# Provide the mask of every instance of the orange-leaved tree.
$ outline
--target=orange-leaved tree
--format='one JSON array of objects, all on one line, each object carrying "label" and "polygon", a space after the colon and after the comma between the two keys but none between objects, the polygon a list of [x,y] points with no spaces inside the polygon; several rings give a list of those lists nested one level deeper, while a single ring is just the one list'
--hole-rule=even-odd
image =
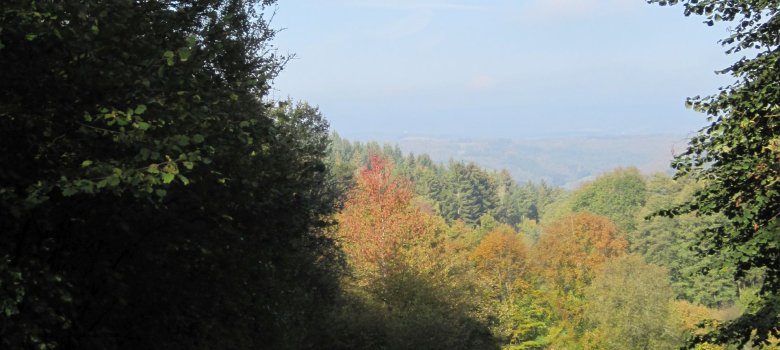
[{"label": "orange-leaved tree", "polygon": [[392,176],[392,166],[387,159],[375,155],[370,157],[368,166],[360,170],[355,186],[349,193],[344,208],[337,218],[339,224],[338,235],[351,264],[357,273],[386,277],[389,271],[397,267],[402,250],[413,245],[415,241],[429,235],[435,228],[428,215],[421,212],[413,202],[414,194],[408,181]]},{"label": "orange-leaved tree", "polygon": [[586,212],[579,212],[559,220],[545,227],[531,254],[534,269],[542,278],[551,310],[558,321],[557,330],[550,330],[553,335],[552,346],[567,348],[576,343],[588,342],[589,331],[584,313],[584,290],[591,282],[595,274],[606,261],[624,254],[628,243],[619,232],[615,224],[607,218]]},{"label": "orange-leaved tree", "polygon": [[515,291],[523,289],[526,284],[523,279],[528,270],[527,261],[528,249],[515,231],[507,225],[501,225],[488,233],[470,255],[470,259],[476,264],[477,269],[495,292],[498,298],[503,301],[509,299]]},{"label": "orange-leaved tree", "polygon": [[501,341],[503,349],[543,349],[547,344],[546,338],[547,332],[546,313],[543,306],[539,301],[539,294],[528,281],[529,275],[528,249],[520,236],[510,225],[500,225],[490,230],[471,253],[469,257],[474,264],[480,281],[491,294],[485,301],[492,315],[491,331]]},{"label": "orange-leaved tree", "polygon": [[590,282],[594,271],[602,264],[610,258],[621,256],[627,248],[627,242],[618,231],[617,226],[607,218],[586,212],[581,212],[569,216],[553,223],[546,228],[534,248],[534,259],[537,268],[547,284],[556,289],[565,292],[574,292],[579,291]]},{"label": "orange-leaved tree", "polygon": [[371,156],[367,167],[360,170],[354,187],[348,194],[344,209],[337,217],[339,224],[336,236],[341,243],[353,273],[352,278],[344,278],[344,288],[352,304],[347,304],[345,338],[352,342],[347,348],[420,349],[497,349],[495,342],[472,295],[477,288],[470,277],[470,265],[457,246],[451,246],[446,239],[447,226],[443,219],[426,213],[415,200],[411,185],[407,180],[393,176],[392,165],[384,158]]}]

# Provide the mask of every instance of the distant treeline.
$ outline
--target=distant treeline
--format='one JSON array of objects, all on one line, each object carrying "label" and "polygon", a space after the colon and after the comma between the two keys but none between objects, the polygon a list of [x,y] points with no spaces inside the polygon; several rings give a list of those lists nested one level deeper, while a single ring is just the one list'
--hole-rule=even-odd
[{"label": "distant treeline", "polygon": [[369,166],[370,155],[379,155],[392,161],[395,173],[414,183],[414,192],[428,200],[431,209],[449,221],[460,220],[471,225],[479,223],[481,217],[488,215],[499,222],[518,227],[525,220],[538,221],[542,210],[563,193],[562,189],[549,185],[542,180],[538,183],[528,182],[520,184],[514,181],[507,170],[489,171],[472,162],[464,162],[451,160],[445,164],[434,162],[428,154],[404,154],[397,145],[381,144],[373,141],[364,143],[347,141],[334,132],[331,138],[329,158],[334,174],[340,183],[349,185],[353,183],[353,176],[356,170],[364,166]]}]

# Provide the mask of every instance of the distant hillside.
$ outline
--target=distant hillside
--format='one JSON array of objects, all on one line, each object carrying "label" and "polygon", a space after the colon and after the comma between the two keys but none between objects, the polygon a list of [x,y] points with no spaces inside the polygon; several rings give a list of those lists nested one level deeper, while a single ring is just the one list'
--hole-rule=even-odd
[{"label": "distant hillside", "polygon": [[435,161],[446,163],[449,159],[471,161],[490,169],[507,169],[518,182],[543,180],[559,186],[572,187],[616,167],[635,166],[645,173],[660,172],[672,173],[669,165],[673,155],[681,153],[687,143],[687,137],[678,135],[633,135],[631,136],[597,137],[570,137],[527,139],[465,139],[425,137],[406,137],[390,141],[396,144],[406,153],[411,152],[416,154],[427,153]]}]

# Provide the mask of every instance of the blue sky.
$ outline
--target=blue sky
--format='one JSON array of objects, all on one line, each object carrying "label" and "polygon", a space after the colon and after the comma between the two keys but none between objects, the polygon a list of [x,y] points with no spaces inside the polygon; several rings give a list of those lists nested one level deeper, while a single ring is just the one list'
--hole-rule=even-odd
[{"label": "blue sky", "polygon": [[493,138],[518,138],[575,135],[688,134],[706,124],[705,116],[685,109],[683,103],[686,96],[711,93],[732,79],[712,73],[736,59],[725,55],[717,40],[727,35],[726,27],[707,27],[699,17],[683,17],[681,6],[661,7],[638,0],[459,0],[280,0],[271,25],[283,29],[273,41],[279,52],[297,55],[274,82],[273,98],[304,100],[319,106],[335,131],[352,139],[391,139],[404,136],[435,136]]}]

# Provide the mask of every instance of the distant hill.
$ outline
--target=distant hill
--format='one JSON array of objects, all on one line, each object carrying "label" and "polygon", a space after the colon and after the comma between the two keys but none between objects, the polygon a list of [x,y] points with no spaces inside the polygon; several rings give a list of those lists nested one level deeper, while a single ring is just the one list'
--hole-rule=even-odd
[{"label": "distant hill", "polygon": [[684,150],[687,143],[687,137],[679,135],[632,135],[627,136],[593,137],[553,137],[533,139],[483,139],[420,137],[405,137],[388,141],[396,144],[406,153],[411,152],[415,154],[427,153],[434,161],[445,162],[451,159],[456,160],[472,161],[489,169],[507,169],[518,182],[543,180],[556,185],[571,188],[604,172],[617,167],[635,166],[645,173],[662,172],[671,173],[670,162],[674,154],[679,154]]}]

